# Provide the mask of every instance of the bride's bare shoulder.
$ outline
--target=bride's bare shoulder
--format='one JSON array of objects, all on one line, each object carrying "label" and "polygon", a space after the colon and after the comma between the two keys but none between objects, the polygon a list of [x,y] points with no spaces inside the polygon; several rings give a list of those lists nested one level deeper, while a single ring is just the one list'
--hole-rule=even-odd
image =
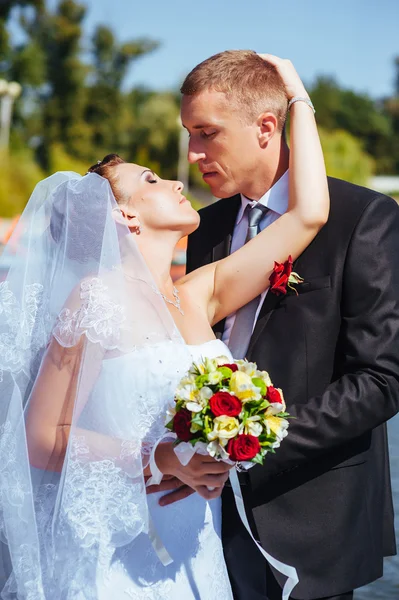
[{"label": "bride's bare shoulder", "polygon": [[205,287],[212,286],[212,290],[213,288],[215,267],[216,263],[212,263],[196,269],[175,281],[176,288],[184,287],[186,290],[191,289],[196,289],[200,290]]}]

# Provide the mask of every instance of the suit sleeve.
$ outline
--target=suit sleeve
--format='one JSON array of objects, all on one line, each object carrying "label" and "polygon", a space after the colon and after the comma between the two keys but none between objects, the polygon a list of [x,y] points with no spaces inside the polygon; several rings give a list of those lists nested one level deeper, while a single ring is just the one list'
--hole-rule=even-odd
[{"label": "suit sleeve", "polygon": [[188,236],[188,242],[186,256],[186,273],[189,273],[209,262],[203,259],[205,259],[206,252],[204,243],[209,233],[209,221],[205,209],[199,211],[201,218],[201,223],[199,228],[195,232]]},{"label": "suit sleeve", "polygon": [[379,196],[367,206],[358,221],[351,238],[344,267],[341,306],[341,321],[340,336],[337,347],[337,377],[321,396],[311,398],[306,404],[290,406],[290,412],[295,419],[290,420],[289,434],[275,454],[267,457],[264,466],[255,466],[258,471],[255,475],[265,481],[270,477],[286,472],[315,459],[366,433],[394,416],[399,411],[399,208],[394,200]]},{"label": "suit sleeve", "polygon": [[195,241],[193,238],[193,234],[192,234],[188,237],[188,241],[186,255],[186,273],[189,273],[197,268],[197,265],[195,259],[195,250],[194,252]]}]

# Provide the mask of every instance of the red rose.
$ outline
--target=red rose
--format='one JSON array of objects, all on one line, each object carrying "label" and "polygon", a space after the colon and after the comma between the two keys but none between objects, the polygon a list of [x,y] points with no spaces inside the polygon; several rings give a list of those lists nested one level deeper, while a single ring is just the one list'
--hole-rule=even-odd
[{"label": "red rose", "polygon": [[226,367],[230,369],[231,369],[232,372],[236,372],[238,370],[238,366],[237,365],[233,363],[234,364],[224,364],[219,366],[219,368],[222,367]]},{"label": "red rose", "polygon": [[256,456],[260,452],[261,448],[258,438],[256,436],[244,434],[242,434],[237,437],[229,441],[227,446],[227,450],[230,456],[230,459],[234,461],[243,461],[250,460]]},{"label": "red rose", "polygon": [[275,388],[273,386],[269,386],[267,389],[266,399],[271,403],[282,403],[282,400],[280,392]]},{"label": "red rose", "polygon": [[285,295],[287,292],[287,286],[289,278],[292,272],[293,266],[292,256],[289,256],[287,261],[284,263],[279,263],[275,262],[274,268],[269,278],[270,284],[270,291],[275,294],[280,295]]},{"label": "red rose", "polygon": [[216,393],[211,397],[209,402],[212,413],[216,416],[229,416],[234,417],[239,415],[242,409],[242,405],[240,401],[237,397],[230,394],[230,393],[221,391]]},{"label": "red rose", "polygon": [[173,429],[177,436],[180,440],[186,442],[192,439],[193,435],[190,430],[192,416],[190,411],[182,407],[175,415],[173,421]]}]

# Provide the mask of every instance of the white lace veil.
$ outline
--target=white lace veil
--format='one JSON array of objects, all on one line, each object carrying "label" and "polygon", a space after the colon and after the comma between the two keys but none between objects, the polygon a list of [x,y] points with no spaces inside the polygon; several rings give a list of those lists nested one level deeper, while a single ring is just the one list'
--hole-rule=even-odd
[{"label": "white lace veil", "polygon": [[154,368],[137,373],[130,357],[152,351],[157,344],[173,344],[173,355],[181,351],[181,365],[189,365],[188,352],[129,230],[115,222],[111,211],[118,209],[108,181],[96,174],[80,175],[66,172],[56,174],[38,184],[0,260],[0,266],[11,264],[6,279],[0,285],[0,533],[11,557],[12,569],[1,595],[1,599],[38,600],[88,599],[96,597],[91,589],[82,590],[79,583],[94,580],[94,574],[102,561],[109,559],[116,547],[126,545],[149,528],[143,472],[154,444],[164,434],[163,421],[158,415],[166,394],[161,385],[154,385]]}]

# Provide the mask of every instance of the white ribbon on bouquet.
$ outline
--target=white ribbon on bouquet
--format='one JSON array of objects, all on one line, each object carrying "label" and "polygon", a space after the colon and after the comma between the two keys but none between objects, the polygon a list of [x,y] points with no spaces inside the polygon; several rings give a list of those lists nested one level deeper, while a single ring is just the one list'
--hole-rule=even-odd
[{"label": "white ribbon on bouquet", "polygon": [[[287,577],[283,590],[282,600],[289,600],[292,591],[299,581],[296,569],[276,559],[267,552],[264,549],[254,537],[251,530],[247,517],[240,485],[236,468],[231,468],[229,477],[238,513],[244,526],[259,550],[268,563],[272,567],[282,574]],[[204,442],[199,442],[193,446],[187,442],[183,442],[175,447],[175,452],[182,464],[186,466],[196,452],[205,455],[209,454],[207,446]],[[241,465],[247,470],[255,465],[252,462],[245,462]],[[224,461],[230,464],[234,464],[228,459]]]},{"label": "white ribbon on bouquet", "polygon": [[254,542],[263,556],[269,564],[272,567],[282,574],[287,577],[283,590],[282,600],[289,600],[292,591],[299,581],[296,569],[292,566],[286,564],[276,559],[264,550],[257,540],[253,536],[247,517],[237,473],[237,471],[234,467],[230,472],[229,478],[234,496],[237,509],[242,522]]},{"label": "white ribbon on bouquet", "polygon": [[[276,559],[267,552],[264,549],[255,538],[252,533],[247,517],[240,485],[236,468],[231,468],[229,478],[236,505],[241,521],[259,550],[269,565],[287,578],[283,588],[282,600],[289,600],[292,591],[299,581],[296,569]],[[175,447],[174,451],[182,465],[185,467],[196,453],[204,455],[208,455],[207,445],[203,442],[199,442],[194,446],[187,442],[182,442]],[[163,441],[175,439],[176,435],[172,433],[167,433],[153,448],[150,458],[150,469],[152,475],[146,486],[159,484],[163,476],[156,464],[155,459],[155,451],[158,444]],[[157,534],[153,530],[152,542],[154,548],[163,564],[168,564],[172,561]],[[254,465],[250,462],[246,462],[242,464],[246,470]],[[233,464],[231,460],[226,460],[227,463]]]}]

